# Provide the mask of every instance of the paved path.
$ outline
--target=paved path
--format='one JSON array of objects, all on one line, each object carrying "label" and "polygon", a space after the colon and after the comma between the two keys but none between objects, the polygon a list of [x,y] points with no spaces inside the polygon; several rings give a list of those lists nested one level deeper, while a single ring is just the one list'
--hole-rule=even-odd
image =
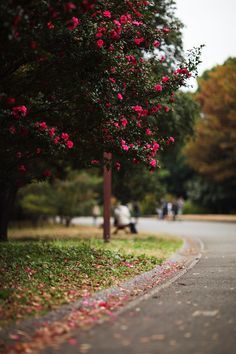
[{"label": "paved path", "polygon": [[[204,243],[204,248],[200,262],[174,283],[149,299],[141,301],[134,309],[128,310],[112,322],[104,323],[87,332],[74,335],[78,343],[82,344],[82,352],[90,354],[156,354],[160,353],[195,354],[236,354],[236,224],[224,223],[192,222],[160,222],[156,220],[140,219],[139,230],[157,231],[200,239]],[[79,353],[78,347],[65,344],[56,352],[70,354]],[[53,349],[48,349],[47,353],[53,353]],[[89,219],[83,219],[86,224]]]}]

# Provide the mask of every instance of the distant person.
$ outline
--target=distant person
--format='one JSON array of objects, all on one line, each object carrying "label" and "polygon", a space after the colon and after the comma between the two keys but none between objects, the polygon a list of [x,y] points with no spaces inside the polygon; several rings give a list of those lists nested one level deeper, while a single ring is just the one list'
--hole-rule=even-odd
[{"label": "distant person", "polygon": [[131,214],[129,209],[127,205],[121,205],[121,204],[117,206],[114,211],[114,225],[116,228],[114,232],[112,233],[116,234],[119,232],[118,231],[123,229],[124,230],[127,228],[129,228],[130,232],[134,234],[136,234],[138,233],[134,222],[131,221]]},{"label": "distant person", "polygon": [[182,215],[183,211],[184,203],[184,199],[181,197],[179,197],[177,201],[178,207],[178,214],[181,215]]},{"label": "distant person", "polygon": [[158,207],[157,206],[156,211],[159,221],[160,220],[164,219],[163,218],[163,213],[162,208]]},{"label": "distant person", "polygon": [[141,213],[140,210],[139,204],[136,202],[133,204],[133,215],[135,223],[136,224],[138,223],[138,219],[139,219]]},{"label": "distant person", "polygon": [[168,220],[172,219],[172,214],[173,216],[172,211],[172,202],[168,202],[167,205],[167,214]]},{"label": "distant person", "polygon": [[97,224],[97,219],[100,215],[101,213],[99,205],[95,204],[97,205],[94,205],[92,209],[93,225],[96,226]]},{"label": "distant person", "polygon": [[172,217],[174,222],[176,219],[177,214],[178,216],[178,205],[177,201],[174,201],[172,204]]},{"label": "distant person", "polygon": [[168,214],[168,203],[164,200],[162,204],[162,216],[161,214],[162,220],[165,220],[167,218]]}]

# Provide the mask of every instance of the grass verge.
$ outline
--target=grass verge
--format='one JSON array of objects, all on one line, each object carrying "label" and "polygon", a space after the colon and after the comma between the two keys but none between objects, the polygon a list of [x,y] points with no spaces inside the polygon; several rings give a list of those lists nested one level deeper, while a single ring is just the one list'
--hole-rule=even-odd
[{"label": "grass verge", "polygon": [[181,241],[173,238],[165,238],[155,235],[140,234],[134,238],[129,235],[115,236],[110,244],[104,244],[101,238],[101,232],[93,228],[76,227],[69,229],[58,227],[50,227],[36,230],[26,229],[11,231],[11,242],[0,245],[1,256],[0,261],[1,272],[0,277],[0,326],[4,327],[10,323],[31,316],[41,315],[64,304],[75,301],[83,296],[116,284],[140,273],[151,269],[160,264],[172,253],[181,246]]}]

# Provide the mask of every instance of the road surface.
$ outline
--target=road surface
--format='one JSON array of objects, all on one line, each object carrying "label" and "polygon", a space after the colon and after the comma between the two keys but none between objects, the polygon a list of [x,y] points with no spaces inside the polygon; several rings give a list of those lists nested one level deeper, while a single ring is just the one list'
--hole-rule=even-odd
[{"label": "road surface", "polygon": [[[192,222],[163,222],[152,219],[139,219],[139,230],[154,232],[159,232],[200,239],[204,246],[201,259],[197,264],[178,280],[149,299],[140,301],[133,309],[126,311],[112,322],[107,322],[94,328],[88,332],[76,333],[72,336],[80,346],[80,350],[75,346],[64,343],[56,353],[120,354],[165,354],[169,353],[186,354],[236,354],[236,223]],[[90,223],[91,219],[82,218],[79,223]],[[54,353],[53,349],[49,349],[44,353]]]}]

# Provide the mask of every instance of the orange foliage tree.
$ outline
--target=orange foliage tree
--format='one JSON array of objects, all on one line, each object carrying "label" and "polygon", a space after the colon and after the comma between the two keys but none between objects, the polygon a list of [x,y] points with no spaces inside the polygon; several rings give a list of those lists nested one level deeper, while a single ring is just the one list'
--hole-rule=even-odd
[{"label": "orange foliage tree", "polygon": [[187,145],[184,151],[188,161],[192,168],[213,182],[222,184],[224,183],[231,184],[233,187],[236,183],[236,129],[236,58],[229,58],[223,65],[215,66],[212,70],[205,72],[199,80],[199,90],[197,94],[197,99],[201,105],[202,117],[196,122],[195,136]]}]

